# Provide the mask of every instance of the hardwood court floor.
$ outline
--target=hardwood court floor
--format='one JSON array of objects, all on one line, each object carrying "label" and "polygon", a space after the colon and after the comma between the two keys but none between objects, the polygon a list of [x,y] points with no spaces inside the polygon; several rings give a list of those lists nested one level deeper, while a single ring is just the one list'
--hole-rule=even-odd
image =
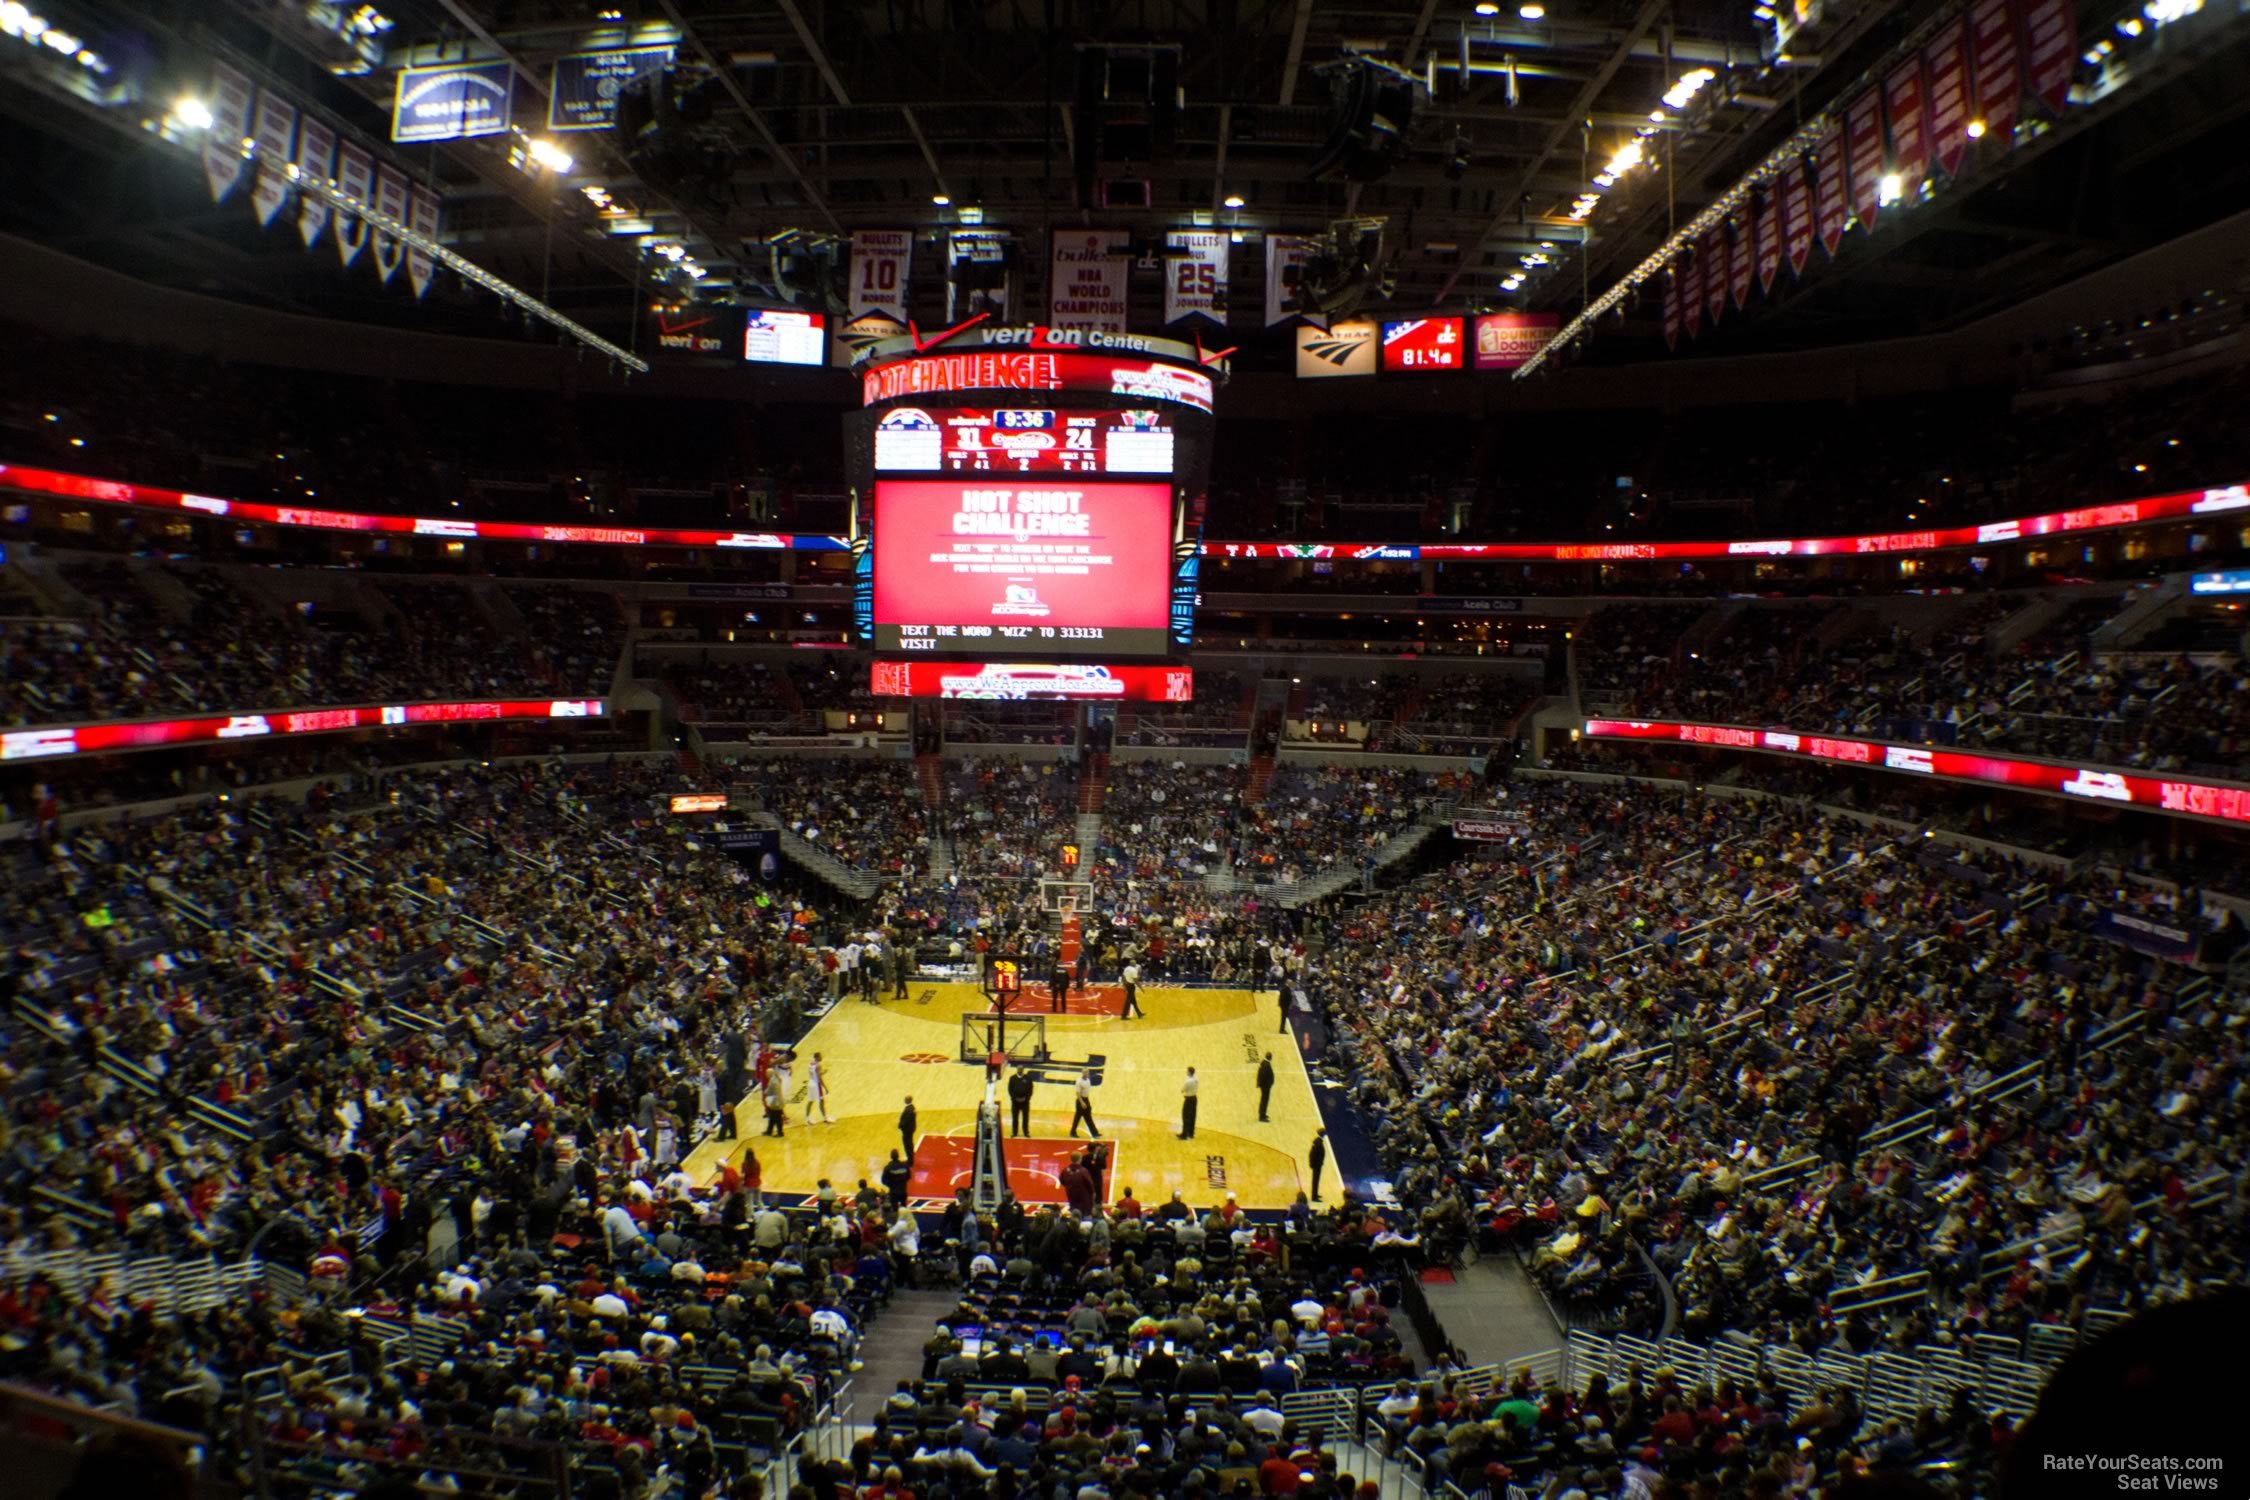
[{"label": "hardwood court floor", "polygon": [[[1191,1204],[1214,1204],[1231,1188],[1246,1209],[1282,1209],[1310,1182],[1305,1153],[1322,1121],[1295,1043],[1277,1032],[1279,1015],[1271,992],[1149,987],[1139,993],[1145,1020],[1069,1014],[1048,1018],[1049,1064],[1036,1065],[1031,1137],[1007,1149],[1012,1183],[1025,1201],[1058,1201],[1053,1179],[1067,1150],[1076,1069],[1089,1063],[1096,1068],[1093,1117],[1115,1151],[1111,1197],[1129,1186],[1151,1208],[1178,1190]],[[841,1000],[796,1047],[785,1135],[765,1137],[762,1107],[753,1099],[738,1109],[738,1140],[705,1142],[690,1155],[686,1167],[701,1182],[755,1148],[768,1195],[810,1196],[824,1177],[848,1193],[862,1176],[874,1183],[901,1140],[896,1124],[906,1096],[913,1096],[918,1116],[917,1196],[943,1196],[969,1161],[975,1108],[983,1096],[984,1068],[956,1061],[962,1013],[987,1013],[987,998],[970,983],[922,983],[903,1001]],[[807,1067],[814,1053],[823,1054],[833,1125],[804,1124]],[[1202,1084],[1195,1140],[1179,1141],[1181,1082],[1192,1064]],[[1255,1070],[1268,1050],[1277,1070],[1268,1123],[1258,1123]],[[1323,1188],[1337,1183],[1332,1161]]]}]

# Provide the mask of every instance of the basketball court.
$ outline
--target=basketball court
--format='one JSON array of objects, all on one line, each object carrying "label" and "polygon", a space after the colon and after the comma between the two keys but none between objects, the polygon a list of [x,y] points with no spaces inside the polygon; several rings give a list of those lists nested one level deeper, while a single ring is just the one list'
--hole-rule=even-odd
[{"label": "basketball court", "polygon": [[[1275,993],[1231,989],[1140,987],[1141,1019],[1121,1020],[1122,990],[1112,984],[1071,991],[1067,1010],[1053,1014],[1047,984],[1030,978],[1012,998],[1005,1040],[1011,1067],[1035,1078],[1029,1137],[1008,1137],[1004,1151],[1010,1186],[1022,1202],[1061,1202],[1057,1179],[1074,1145],[1069,1136],[1078,1070],[1094,1070],[1093,1115],[1114,1156],[1106,1187],[1112,1200],[1128,1186],[1151,1207],[1178,1191],[1193,1205],[1216,1203],[1230,1188],[1246,1209],[1285,1209],[1310,1182],[1305,1153],[1322,1121],[1295,1041],[1279,1032]],[[904,1001],[843,999],[796,1046],[785,1135],[765,1138],[762,1106],[754,1097],[737,1108],[738,1140],[705,1142],[688,1158],[688,1170],[703,1182],[754,1148],[767,1195],[809,1196],[824,1177],[847,1192],[863,1177],[875,1183],[901,1141],[897,1122],[908,1095],[916,1104],[918,1146],[911,1192],[918,1199],[946,1199],[971,1180],[977,1107],[985,1095],[984,1052],[993,1018],[992,999],[970,982],[917,982]],[[808,1064],[822,1053],[833,1125],[804,1124]],[[1179,1140],[1181,1082],[1192,1064],[1201,1082],[1197,1135]],[[1258,1122],[1257,1067],[1270,1050],[1276,1074],[1267,1124]],[[1038,1032],[1044,1031],[1046,1057],[1037,1056]],[[1337,1183],[1332,1162],[1323,1187]]]}]

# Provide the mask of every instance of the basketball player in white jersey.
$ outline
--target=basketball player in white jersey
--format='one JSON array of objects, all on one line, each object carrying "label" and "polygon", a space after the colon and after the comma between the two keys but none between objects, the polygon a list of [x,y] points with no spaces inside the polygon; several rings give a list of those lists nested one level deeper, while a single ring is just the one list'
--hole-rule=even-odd
[{"label": "basketball player in white jersey", "polygon": [[809,1065],[807,1076],[807,1098],[805,1119],[808,1126],[812,1123],[814,1110],[818,1109],[823,1123],[832,1124],[826,1100],[828,1090],[823,1056],[816,1051]]}]

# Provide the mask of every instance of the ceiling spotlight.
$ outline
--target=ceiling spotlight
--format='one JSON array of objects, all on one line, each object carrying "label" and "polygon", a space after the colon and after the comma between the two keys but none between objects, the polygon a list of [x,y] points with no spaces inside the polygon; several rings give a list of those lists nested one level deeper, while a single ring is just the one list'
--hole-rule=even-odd
[{"label": "ceiling spotlight", "polygon": [[1475,14],[1481,17],[1489,17],[1496,16],[1499,12],[1500,6],[1496,3],[1477,3],[1474,8]]},{"label": "ceiling spotlight", "polygon": [[1969,139],[1980,139],[1986,134],[1987,128],[1986,122],[1980,118],[1970,120],[1967,124],[1965,133]]},{"label": "ceiling spotlight", "polygon": [[941,208],[949,206],[952,200],[948,194],[940,192],[933,195],[931,201],[933,205]]},{"label": "ceiling spotlight", "polygon": [[1529,1],[1519,6],[1519,18],[1528,21],[1537,21],[1543,19],[1546,13],[1544,5],[1535,0]]},{"label": "ceiling spotlight", "polygon": [[1223,206],[1230,210],[1241,210],[1245,205],[1245,199],[1240,194],[1229,194],[1223,200]]},{"label": "ceiling spotlight", "polygon": [[170,116],[179,126],[193,130],[208,130],[215,124],[215,118],[207,103],[191,95],[184,95],[175,102]]},{"label": "ceiling spotlight", "polygon": [[541,137],[530,140],[527,153],[534,162],[559,174],[568,174],[575,163],[572,154],[547,138]]}]

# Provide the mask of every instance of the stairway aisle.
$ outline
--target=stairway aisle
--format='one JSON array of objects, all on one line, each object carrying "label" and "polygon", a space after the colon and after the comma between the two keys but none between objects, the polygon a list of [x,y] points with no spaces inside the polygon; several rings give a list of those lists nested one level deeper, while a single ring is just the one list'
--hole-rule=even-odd
[{"label": "stairway aisle", "polygon": [[1471,1366],[1494,1363],[1561,1346],[1566,1338],[1536,1286],[1512,1255],[1504,1254],[1479,1259],[1456,1271],[1452,1283],[1427,1283],[1422,1287],[1432,1312],[1448,1338],[1464,1351]]},{"label": "stairway aisle", "polygon": [[870,1424],[900,1380],[921,1378],[923,1344],[932,1334],[936,1321],[953,1310],[960,1294],[952,1289],[901,1289],[895,1292],[890,1305],[882,1310],[861,1349],[863,1368],[853,1375],[856,1422]]}]

